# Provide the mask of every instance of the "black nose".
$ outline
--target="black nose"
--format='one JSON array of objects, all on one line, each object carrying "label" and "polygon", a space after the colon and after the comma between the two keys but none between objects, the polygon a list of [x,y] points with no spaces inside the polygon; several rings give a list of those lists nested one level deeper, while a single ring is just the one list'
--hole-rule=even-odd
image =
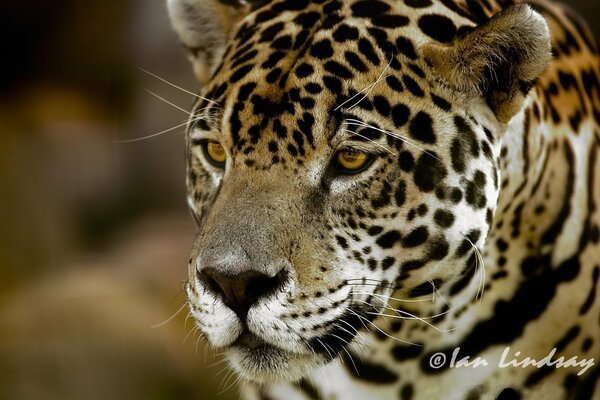
[{"label": "black nose", "polygon": [[221,295],[228,306],[244,321],[249,308],[261,298],[266,297],[277,290],[284,283],[284,271],[281,271],[272,277],[257,271],[245,271],[241,273],[233,275],[222,273],[213,268],[204,268],[199,273],[199,278],[210,288]]}]

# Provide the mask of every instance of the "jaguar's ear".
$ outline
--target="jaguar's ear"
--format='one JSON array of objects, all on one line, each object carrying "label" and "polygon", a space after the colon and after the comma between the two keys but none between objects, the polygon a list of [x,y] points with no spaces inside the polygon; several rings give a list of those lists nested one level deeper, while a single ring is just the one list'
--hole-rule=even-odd
[{"label": "jaguar's ear", "polygon": [[234,25],[250,12],[249,2],[244,0],[167,0],[168,9],[171,22],[183,45],[187,48],[196,75],[203,84],[207,81],[222,56],[230,33]]},{"label": "jaguar's ear", "polygon": [[420,47],[425,61],[438,76],[448,85],[460,91],[482,95],[500,122],[508,122],[515,114],[519,112],[528,93],[535,84],[536,80],[546,69],[551,58],[551,49],[549,29],[543,17],[525,4],[510,7],[493,16],[490,20],[449,44],[428,43]]}]

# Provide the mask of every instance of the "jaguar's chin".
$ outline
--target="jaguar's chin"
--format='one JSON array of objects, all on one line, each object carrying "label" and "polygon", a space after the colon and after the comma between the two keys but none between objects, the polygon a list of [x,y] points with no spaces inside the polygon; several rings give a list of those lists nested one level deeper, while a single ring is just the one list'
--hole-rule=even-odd
[{"label": "jaguar's chin", "polygon": [[302,354],[290,352],[265,342],[251,334],[243,334],[230,348],[225,351],[225,356],[233,369],[243,379],[261,384],[271,383],[297,381],[308,375],[313,370],[325,362],[324,358],[313,353]]}]

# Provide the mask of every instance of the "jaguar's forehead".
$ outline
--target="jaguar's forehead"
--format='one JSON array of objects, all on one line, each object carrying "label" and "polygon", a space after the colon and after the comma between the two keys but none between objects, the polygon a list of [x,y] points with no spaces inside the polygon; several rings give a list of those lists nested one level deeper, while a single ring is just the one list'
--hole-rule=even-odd
[{"label": "jaguar's forehead", "polygon": [[[344,113],[351,109],[356,113],[372,111],[399,127],[405,124],[412,112],[419,113],[409,105],[424,104],[448,110],[451,103],[429,91],[428,79],[417,49],[419,43],[429,41],[450,42],[461,28],[439,11],[445,6],[425,0],[399,2],[367,1],[346,2],[330,1],[287,0],[270,4],[256,10],[241,21],[234,32],[221,62],[208,85],[205,95],[221,106],[212,128],[224,135],[234,149],[247,156],[262,148],[275,164],[281,160],[281,153],[301,158],[321,141],[328,141]],[[198,113],[206,112],[207,102],[201,103],[197,106]],[[442,13],[449,14],[452,10],[444,9]]]}]

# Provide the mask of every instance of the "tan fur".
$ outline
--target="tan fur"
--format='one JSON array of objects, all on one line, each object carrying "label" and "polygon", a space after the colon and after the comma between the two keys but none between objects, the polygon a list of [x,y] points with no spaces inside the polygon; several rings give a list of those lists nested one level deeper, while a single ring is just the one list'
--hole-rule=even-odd
[{"label": "tan fur", "polygon": [[249,13],[249,5],[241,5],[237,8],[224,5],[216,0],[168,0],[167,6],[172,24],[182,43],[190,52],[189,57],[193,65],[194,73],[201,83],[205,84],[209,79],[217,63],[221,58],[224,47],[233,26],[244,16]]},{"label": "tan fur", "polygon": [[[490,21],[449,45],[443,45],[436,43],[427,43],[421,47],[422,54],[435,73],[448,85],[460,91],[484,95],[500,122],[507,122],[521,109],[525,96],[519,90],[520,82],[532,82],[545,70],[551,58],[550,34],[546,23],[542,17],[526,5],[517,5],[495,15]],[[507,80],[500,80],[498,76],[505,76]]]}]

